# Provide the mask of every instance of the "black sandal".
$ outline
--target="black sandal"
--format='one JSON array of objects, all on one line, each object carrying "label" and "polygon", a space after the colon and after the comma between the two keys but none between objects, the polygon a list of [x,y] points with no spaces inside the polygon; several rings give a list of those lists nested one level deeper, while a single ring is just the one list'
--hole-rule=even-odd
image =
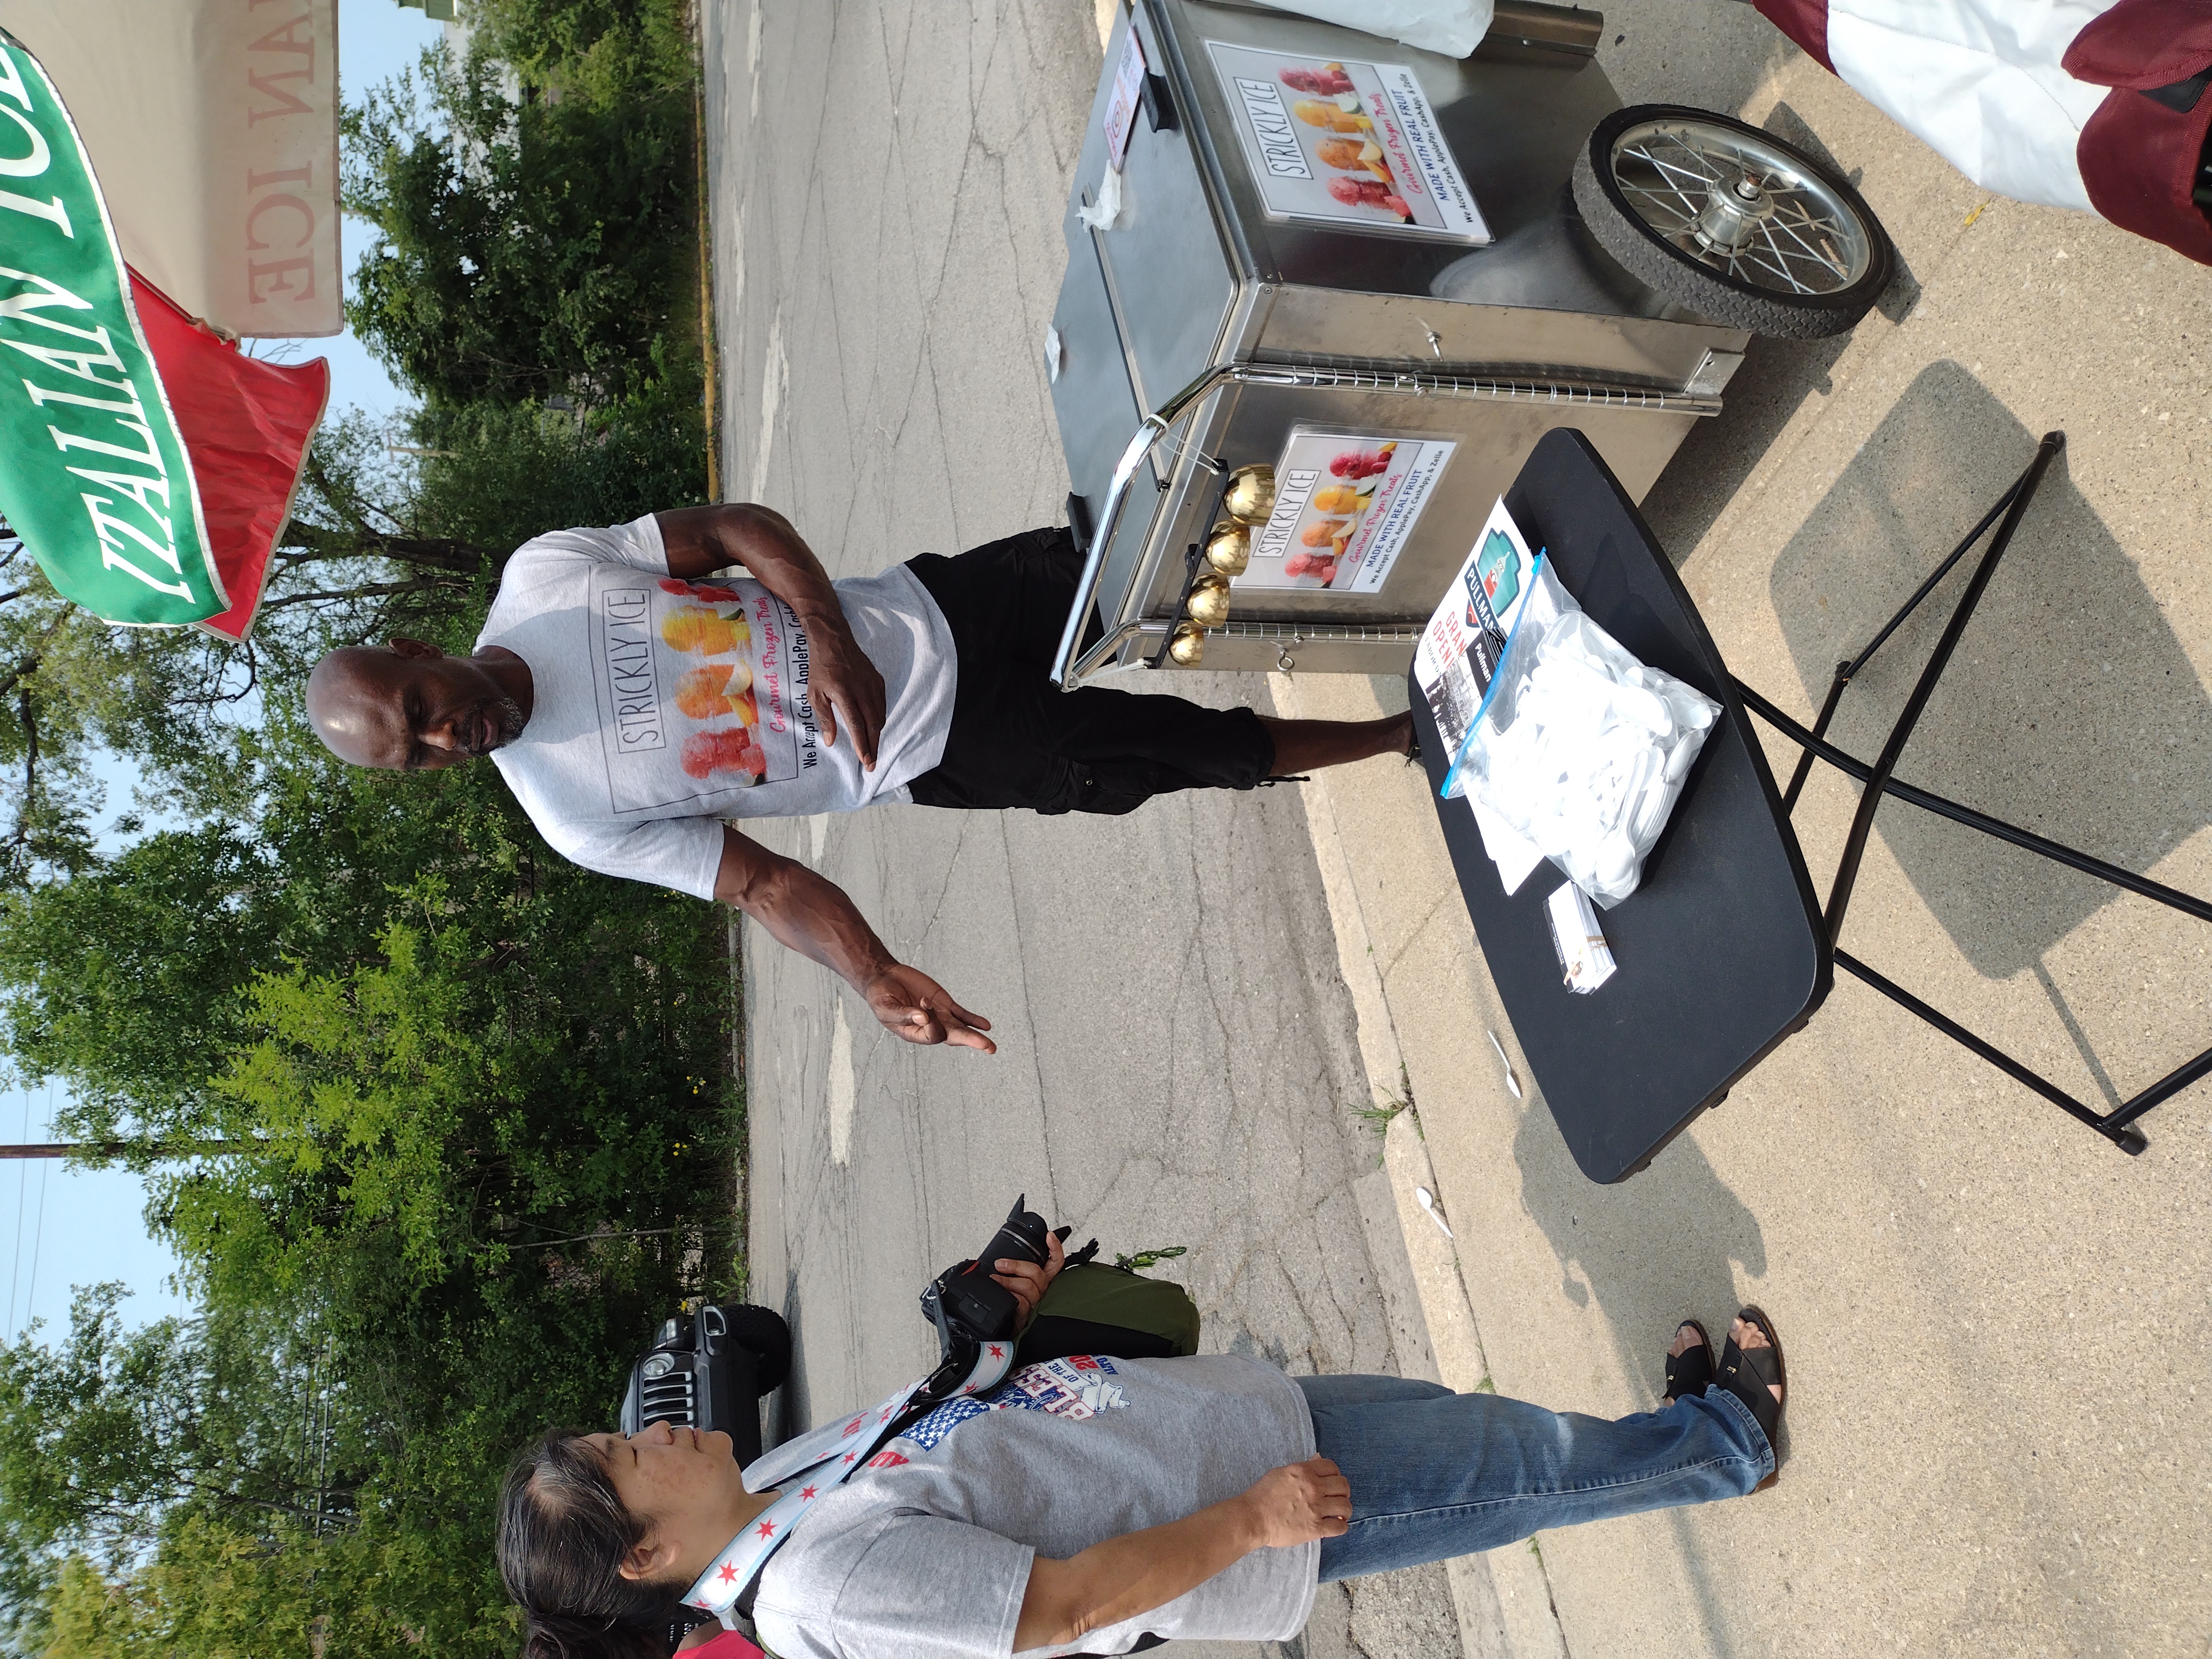
[{"label": "black sandal", "polygon": [[[1762,1349],[1741,1350],[1732,1338],[1725,1344],[1718,1379],[1720,1386],[1737,1397],[1751,1412],[1772,1448],[1776,1441],[1788,1393],[1784,1352],[1771,1322],[1760,1309],[1753,1304],[1740,1310],[1737,1318],[1758,1327],[1771,1346]],[[1765,1477],[1754,1490],[1763,1491],[1778,1478],[1778,1471]],[[1776,1384],[1784,1389],[1784,1399],[1778,1400],[1770,1390]]]},{"label": "black sandal", "polygon": [[1678,1322],[1675,1335],[1685,1327],[1695,1330],[1699,1340],[1698,1346],[1679,1355],[1669,1353],[1665,1359],[1665,1401],[1670,1403],[1680,1397],[1701,1395],[1716,1378],[1715,1363],[1710,1334],[1699,1321],[1689,1317]]}]

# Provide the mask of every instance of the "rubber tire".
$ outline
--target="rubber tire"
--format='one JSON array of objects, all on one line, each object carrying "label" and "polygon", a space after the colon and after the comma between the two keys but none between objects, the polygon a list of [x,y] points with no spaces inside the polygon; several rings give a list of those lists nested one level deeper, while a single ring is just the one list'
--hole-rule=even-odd
[{"label": "rubber tire", "polygon": [[[1571,191],[1584,223],[1598,243],[1628,271],[1656,291],[1717,324],[1779,338],[1813,339],[1843,334],[1856,325],[1891,283],[1895,256],[1886,231],[1857,193],[1827,167],[1763,130],[1712,111],[1682,106],[1644,105],[1625,107],[1597,124],[1574,166]],[[1656,119],[1686,119],[1753,136],[1826,184],[1858,218],[1868,236],[1871,256],[1867,271],[1850,287],[1824,295],[1786,295],[1713,270],[1662,240],[1628,204],[1609,163],[1615,137],[1630,126]]]},{"label": "rubber tire", "polygon": [[756,1385],[758,1395],[764,1396],[780,1386],[788,1376],[793,1353],[793,1344],[789,1328],[781,1316],[772,1310],[751,1304],[721,1307],[729,1337],[756,1357],[757,1365]]}]

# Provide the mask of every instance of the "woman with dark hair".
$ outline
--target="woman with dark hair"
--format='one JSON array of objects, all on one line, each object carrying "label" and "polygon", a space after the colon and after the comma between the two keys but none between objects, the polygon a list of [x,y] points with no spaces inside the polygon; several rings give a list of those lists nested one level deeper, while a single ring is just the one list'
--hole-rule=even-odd
[{"label": "woman with dark hair", "polygon": [[[497,1553],[506,1589],[528,1615],[524,1659],[666,1659],[665,1639],[673,1598],[668,1587],[623,1573],[623,1565],[646,1540],[654,1524],[627,1506],[611,1478],[608,1441],[620,1439],[556,1429],[520,1457],[507,1475],[501,1508]],[[658,1432],[672,1440],[664,1424]]]},{"label": "woman with dark hair", "polygon": [[[848,1474],[835,1457],[772,1491],[748,1492],[726,1436],[657,1425],[632,1437],[556,1431],[519,1460],[506,1485],[498,1547],[503,1577],[528,1620],[527,1659],[661,1659],[669,1617],[679,1598],[710,1605],[757,1571],[754,1613],[763,1642],[783,1659],[975,1659],[1013,1654],[1126,1653],[1152,1637],[1286,1641],[1304,1627],[1317,1583],[1496,1548],[1544,1528],[1745,1494],[1771,1481],[1784,1388],[1781,1352],[1764,1314],[1742,1310],[1717,1370],[1704,1327],[1684,1321],[1667,1356],[1663,1409],[1611,1422],[1396,1377],[1289,1377],[1262,1362],[1226,1355],[1139,1361],[1085,1356],[1023,1367],[987,1394],[951,1400],[905,1425]],[[778,1528],[788,1540],[740,1574]],[[732,1583],[719,1598],[705,1587],[719,1568]]]}]

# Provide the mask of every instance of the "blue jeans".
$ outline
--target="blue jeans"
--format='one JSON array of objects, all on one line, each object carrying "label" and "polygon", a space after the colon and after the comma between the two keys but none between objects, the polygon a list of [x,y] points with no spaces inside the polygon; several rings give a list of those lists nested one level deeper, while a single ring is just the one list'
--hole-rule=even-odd
[{"label": "blue jeans", "polygon": [[1383,1376],[1328,1376],[1297,1377],[1312,1413],[1318,1454],[1336,1462],[1349,1481],[1353,1516],[1345,1535],[1322,1540],[1318,1577],[1325,1583],[1494,1549],[1544,1529],[1749,1493],[1775,1467],[1772,1449],[1746,1405],[1717,1387],[1658,1411],[1611,1422],[1481,1393],[1456,1395],[1436,1383]]}]

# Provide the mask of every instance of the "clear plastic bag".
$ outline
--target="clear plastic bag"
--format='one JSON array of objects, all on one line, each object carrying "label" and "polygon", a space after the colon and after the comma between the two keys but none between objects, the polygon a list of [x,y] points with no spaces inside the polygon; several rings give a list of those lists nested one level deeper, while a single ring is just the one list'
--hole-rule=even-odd
[{"label": "clear plastic bag", "polygon": [[1534,585],[1482,708],[1446,782],[1445,793],[1459,786],[1546,856],[1601,908],[1611,908],[1637,890],[1644,860],[1662,833],[1696,757],[1720,711],[1719,705],[1675,677],[1642,664],[1589,619],[1540,556],[1531,578]]}]

